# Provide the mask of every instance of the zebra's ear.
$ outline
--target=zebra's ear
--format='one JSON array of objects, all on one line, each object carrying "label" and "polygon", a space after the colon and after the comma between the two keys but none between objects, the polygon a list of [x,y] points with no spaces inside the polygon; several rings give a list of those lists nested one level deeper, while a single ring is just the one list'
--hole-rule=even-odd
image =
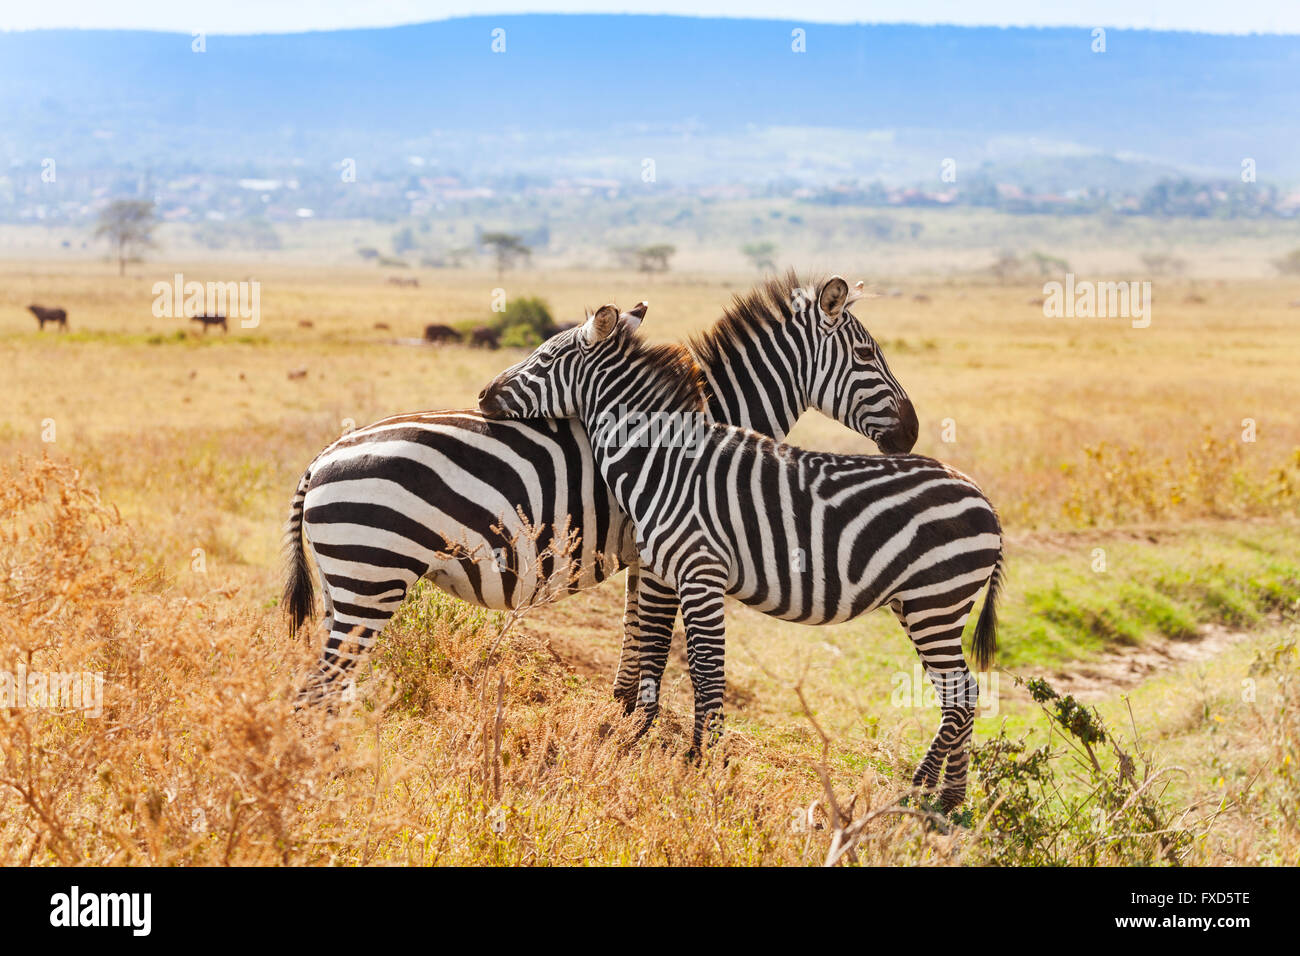
[{"label": "zebra's ear", "polygon": [[598,309],[587,321],[583,328],[584,337],[589,344],[594,344],[607,338],[617,324],[620,314],[616,305],[608,304]]},{"label": "zebra's ear", "polygon": [[642,301],[620,317],[624,325],[625,329],[629,332],[634,332],[639,328],[645,316],[648,309],[648,302]]},{"label": "zebra's ear", "polygon": [[836,274],[824,282],[818,296],[818,303],[820,311],[832,326],[839,320],[848,300],[849,294],[848,282]]}]

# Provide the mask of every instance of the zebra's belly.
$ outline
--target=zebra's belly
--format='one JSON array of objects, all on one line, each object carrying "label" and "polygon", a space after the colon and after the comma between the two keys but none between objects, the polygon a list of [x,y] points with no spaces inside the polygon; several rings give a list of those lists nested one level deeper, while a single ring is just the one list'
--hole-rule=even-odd
[{"label": "zebra's belly", "polygon": [[615,504],[595,470],[586,434],[576,421],[487,421],[474,412],[435,412],[389,419],[343,437],[316,459],[304,506],[304,530],[326,583],[345,588],[353,583],[426,578],[459,598],[491,608],[508,609],[596,584],[624,566],[630,550],[630,522]]}]

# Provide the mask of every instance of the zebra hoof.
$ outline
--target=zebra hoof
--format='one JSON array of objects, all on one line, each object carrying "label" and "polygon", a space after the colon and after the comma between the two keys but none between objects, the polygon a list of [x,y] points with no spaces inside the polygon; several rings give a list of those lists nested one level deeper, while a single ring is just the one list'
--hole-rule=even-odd
[{"label": "zebra hoof", "polygon": [[932,769],[928,768],[923,763],[916,771],[912,779],[912,786],[918,790],[927,791],[932,791],[938,786],[939,780],[939,771],[937,767]]}]

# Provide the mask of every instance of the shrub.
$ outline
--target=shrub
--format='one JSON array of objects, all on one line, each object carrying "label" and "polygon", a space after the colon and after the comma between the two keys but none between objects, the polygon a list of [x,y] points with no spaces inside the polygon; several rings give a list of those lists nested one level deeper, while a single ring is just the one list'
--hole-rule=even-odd
[{"label": "shrub", "polygon": [[510,299],[504,311],[495,314],[488,326],[503,335],[513,327],[521,326],[535,333],[538,342],[554,333],[555,324],[547,303],[539,297],[519,297]]},{"label": "shrub", "polygon": [[534,328],[522,323],[508,327],[503,333],[500,340],[500,346],[508,348],[532,349],[541,343],[542,337]]},{"label": "shrub", "polygon": [[[1190,849],[1195,834],[1182,824],[1186,814],[1165,799],[1172,768],[1156,769],[1149,755],[1133,751],[1108,729],[1097,712],[1068,695],[1059,695],[1045,680],[1020,681],[1049,719],[1051,735],[1047,744],[1031,750],[1023,740],[1010,740],[1004,727],[996,737],[972,748],[972,763],[978,787],[970,820],[980,822],[977,852],[993,864],[1019,866],[1054,865],[1179,865]],[[1053,740],[1066,744],[1064,752],[1052,752]]]}]

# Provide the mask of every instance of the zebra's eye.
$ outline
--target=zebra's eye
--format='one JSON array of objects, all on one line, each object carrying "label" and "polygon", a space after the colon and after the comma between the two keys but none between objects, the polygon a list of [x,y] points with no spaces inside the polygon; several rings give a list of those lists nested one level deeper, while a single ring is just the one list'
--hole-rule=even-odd
[{"label": "zebra's eye", "polygon": [[537,354],[537,358],[540,365],[546,366],[550,365],[554,360],[555,356],[550,353],[542,352]]},{"label": "zebra's eye", "polygon": [[861,363],[869,363],[875,359],[876,355],[876,350],[874,344],[868,344],[854,347],[855,356]]}]

